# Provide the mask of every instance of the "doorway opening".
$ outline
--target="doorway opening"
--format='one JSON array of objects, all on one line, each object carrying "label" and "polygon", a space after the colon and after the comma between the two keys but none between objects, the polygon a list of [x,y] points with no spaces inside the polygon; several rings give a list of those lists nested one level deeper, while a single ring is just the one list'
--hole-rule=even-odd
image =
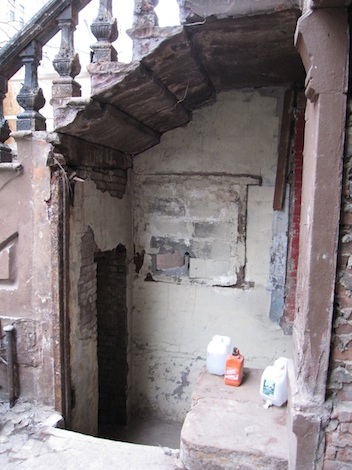
[{"label": "doorway opening", "polygon": [[99,434],[105,433],[108,429],[117,425],[125,425],[127,421],[127,375],[128,371],[127,360],[127,314],[126,291],[127,281],[126,248],[120,244],[113,250],[96,253],[95,258],[97,265],[97,325],[98,377],[99,389],[98,412],[98,428]]}]

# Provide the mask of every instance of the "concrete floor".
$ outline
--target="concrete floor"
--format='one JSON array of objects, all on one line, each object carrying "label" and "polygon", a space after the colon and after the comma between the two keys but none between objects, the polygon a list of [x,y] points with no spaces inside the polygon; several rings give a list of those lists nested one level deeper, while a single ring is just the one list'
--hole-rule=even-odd
[{"label": "concrete floor", "polygon": [[127,429],[115,430],[115,437],[128,440],[142,442],[137,444],[104,438],[102,439],[53,427],[61,420],[61,416],[49,408],[37,407],[35,403],[22,402],[19,400],[13,408],[9,409],[8,403],[0,403],[0,470],[46,470],[50,469],[59,470],[105,470],[109,468],[117,468],[121,470],[179,470],[183,468],[179,460],[179,451],[171,448],[179,445],[180,424],[161,422],[157,420],[139,420],[130,424]]},{"label": "concrete floor", "polygon": [[[29,403],[18,403],[9,411],[8,404],[0,405],[0,469],[46,470],[50,468],[57,470],[103,470],[107,468],[117,468],[121,470],[198,470],[211,469],[232,470],[236,468],[243,470],[288,470],[288,438],[286,426],[287,407],[264,409],[262,400],[258,393],[261,370],[245,370],[245,377],[241,387],[224,386],[223,377],[211,375],[204,370],[198,379],[192,398],[192,406],[183,424],[162,421],[154,418],[131,420],[130,425],[105,429],[101,439],[52,427],[62,418],[50,409],[46,410]],[[182,438],[180,443],[181,426]]]},{"label": "concrete floor", "polygon": [[180,436],[182,425],[183,423],[164,421],[150,416],[149,418],[135,418],[131,419],[127,426],[106,427],[100,430],[99,437],[125,442],[153,446],[169,447],[171,449],[179,449],[180,445]]}]

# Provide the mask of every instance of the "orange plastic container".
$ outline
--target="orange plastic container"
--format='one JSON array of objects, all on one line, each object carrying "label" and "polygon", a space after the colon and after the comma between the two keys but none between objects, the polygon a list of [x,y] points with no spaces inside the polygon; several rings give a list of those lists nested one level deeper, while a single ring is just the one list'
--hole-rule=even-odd
[{"label": "orange plastic container", "polygon": [[243,377],[243,373],[244,357],[240,353],[239,349],[235,347],[232,354],[228,355],[226,360],[225,373],[224,380],[225,384],[233,386],[240,386]]}]

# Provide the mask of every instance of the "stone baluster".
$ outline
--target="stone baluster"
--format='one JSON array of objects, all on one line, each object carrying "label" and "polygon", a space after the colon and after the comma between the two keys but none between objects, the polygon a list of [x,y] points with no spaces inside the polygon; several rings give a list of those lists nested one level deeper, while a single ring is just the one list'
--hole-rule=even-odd
[{"label": "stone baluster", "polygon": [[92,62],[104,62],[117,61],[117,53],[112,44],[117,38],[118,36],[117,20],[112,16],[112,0],[100,0],[98,15],[97,17],[91,26],[91,30],[98,42],[94,44],[91,47],[93,51]]},{"label": "stone baluster", "polygon": [[10,135],[10,129],[7,121],[5,120],[3,112],[3,101],[5,97],[7,92],[7,88],[8,80],[4,76],[0,75],[0,163],[8,162],[12,162],[12,156],[10,147],[4,143],[8,139]]},{"label": "stone baluster", "polygon": [[132,28],[128,31],[128,35],[133,39],[133,60],[140,60],[149,50],[153,43],[153,39],[157,39],[159,36],[158,19],[154,9],[158,4],[160,0],[135,0],[133,24]]},{"label": "stone baluster", "polygon": [[79,74],[81,67],[78,54],[75,53],[74,48],[74,32],[78,23],[78,9],[73,5],[71,5],[62,12],[57,19],[58,25],[61,31],[61,42],[59,51],[53,62],[53,66],[60,76],[60,78],[53,80],[52,97],[56,99],[81,96],[81,86],[73,79]]},{"label": "stone baluster", "polygon": [[45,99],[43,95],[42,90],[38,85],[38,74],[37,70],[42,56],[42,46],[39,42],[34,40],[26,47],[20,55],[22,62],[25,67],[25,81],[17,97],[17,100],[19,104],[25,111],[17,116],[17,130],[20,131],[26,130],[37,131],[46,130],[46,125],[44,116],[39,113],[39,109],[43,107],[45,103]]},{"label": "stone baluster", "polygon": [[154,9],[158,4],[160,0],[136,0],[135,2],[134,15],[133,28],[152,28],[158,25],[158,19]]}]

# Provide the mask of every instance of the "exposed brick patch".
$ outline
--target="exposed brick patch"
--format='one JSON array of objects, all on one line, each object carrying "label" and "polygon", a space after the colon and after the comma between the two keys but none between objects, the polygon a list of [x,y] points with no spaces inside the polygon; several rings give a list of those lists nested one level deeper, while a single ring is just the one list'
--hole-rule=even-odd
[{"label": "exposed brick patch", "polygon": [[346,130],[346,147],[344,163],[342,201],[340,227],[340,234],[334,310],[334,320],[332,332],[330,367],[327,387],[327,391],[333,405],[333,409],[330,422],[326,429],[326,442],[324,470],[333,469],[343,469],[352,468],[352,413],[351,409],[352,393],[352,130],[349,125]]},{"label": "exposed brick patch", "polygon": [[97,246],[95,242],[93,230],[89,226],[86,232],[81,239],[81,264],[80,275],[78,283],[78,294],[79,314],[78,329],[77,333],[79,338],[82,339],[88,338],[95,334],[97,326],[96,315],[97,286],[96,273],[96,264],[94,258],[94,254],[97,250]]},{"label": "exposed brick patch", "polygon": [[103,192],[108,192],[111,196],[116,197],[121,199],[125,192],[127,181],[127,169],[111,168],[80,167],[75,170],[78,176],[83,179],[91,179],[96,185],[97,189]]},{"label": "exposed brick patch", "polygon": [[291,333],[295,314],[295,304],[299,246],[300,217],[301,205],[302,176],[305,118],[304,114],[305,104],[305,100],[300,96],[295,109],[294,120],[294,125],[291,162],[291,172],[290,176],[291,182],[289,229],[288,251],[286,281],[285,290],[285,303],[283,316],[280,320],[280,325],[286,333]]},{"label": "exposed brick patch", "polygon": [[97,253],[95,258],[97,262],[97,287],[98,297],[97,302],[98,324],[98,354],[99,376],[99,427],[106,425],[126,424],[127,415],[126,409],[127,377],[127,315],[126,294],[127,272],[126,249],[121,244],[115,250]]}]

